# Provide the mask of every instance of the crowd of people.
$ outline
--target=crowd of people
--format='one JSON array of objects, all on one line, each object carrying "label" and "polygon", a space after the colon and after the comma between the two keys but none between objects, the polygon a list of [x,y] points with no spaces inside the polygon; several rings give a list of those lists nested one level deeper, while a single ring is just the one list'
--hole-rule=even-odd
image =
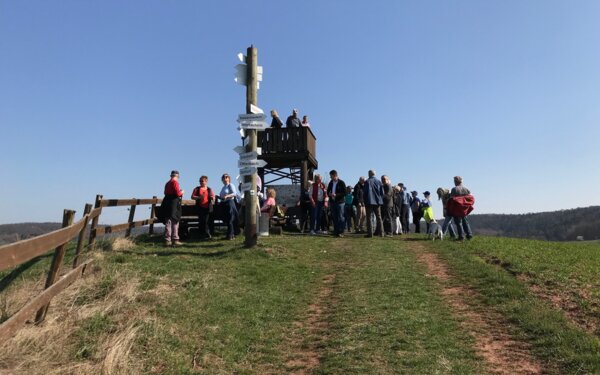
[{"label": "crowd of people", "polygon": [[[314,235],[331,233],[337,237],[343,237],[347,231],[365,235],[365,237],[402,235],[410,232],[409,219],[411,215],[415,233],[421,233],[421,218],[426,222],[425,232],[430,233],[432,223],[436,223],[429,191],[424,191],[422,200],[417,191],[409,191],[403,182],[393,185],[389,177],[385,175],[378,179],[374,170],[368,171],[368,178],[360,177],[354,187],[348,185],[340,178],[336,169],[329,172],[330,181],[327,186],[323,183],[322,176],[318,174],[303,189],[297,204],[300,209],[300,229]],[[201,176],[197,187],[192,192],[191,199],[195,200],[198,208],[198,228],[202,237],[210,239],[214,231],[212,220],[212,214],[215,204],[221,205],[223,212],[223,221],[227,226],[226,239],[233,240],[239,233],[239,204],[242,198],[237,187],[232,183],[229,174],[225,173],[221,178],[223,185],[218,195],[208,186],[208,176]],[[461,176],[454,176],[454,187],[448,189],[440,187],[436,191],[438,198],[442,203],[444,220],[441,230],[444,234],[449,233],[452,238],[461,241],[465,239],[470,240],[473,236],[467,216],[472,209],[473,199],[469,189],[464,186]],[[181,200],[185,193],[179,186],[179,172],[174,170],[165,186],[165,197],[160,209],[162,219],[165,224],[165,246],[180,246],[178,227],[181,216]],[[271,215],[277,206],[275,189],[269,188],[264,198],[261,194],[257,211]],[[257,190],[261,190],[261,183],[259,179]]]}]

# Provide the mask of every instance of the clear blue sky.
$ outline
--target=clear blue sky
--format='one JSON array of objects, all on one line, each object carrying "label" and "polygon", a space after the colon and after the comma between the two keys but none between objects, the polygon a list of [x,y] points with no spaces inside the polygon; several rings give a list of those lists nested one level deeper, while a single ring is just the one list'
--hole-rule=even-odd
[{"label": "clear blue sky", "polygon": [[[0,223],[61,220],[63,208],[77,209],[79,218],[84,205],[100,193],[107,198],[160,197],[171,169],[180,169],[182,185],[188,196],[201,174],[207,174],[213,187],[220,188],[219,176],[224,172],[237,173],[237,156],[231,149],[240,143],[235,120],[245,109],[245,89],[233,82],[236,54],[255,44],[265,73],[259,94],[259,107],[286,115],[295,107],[309,116],[317,139],[320,174],[336,168],[344,181],[353,183],[371,167],[419,192],[452,186],[452,176],[460,174],[477,197],[476,213],[524,213],[600,205],[600,146],[600,1],[301,1],[4,1],[0,2]],[[114,211],[104,221],[125,221],[127,213]]]}]

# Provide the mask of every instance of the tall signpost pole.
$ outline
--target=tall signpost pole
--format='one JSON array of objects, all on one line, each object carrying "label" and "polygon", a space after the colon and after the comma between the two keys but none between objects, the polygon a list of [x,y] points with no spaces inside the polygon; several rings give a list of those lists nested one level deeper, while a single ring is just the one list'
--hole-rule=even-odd
[{"label": "tall signpost pole", "polygon": [[[256,172],[244,177],[244,183],[251,183],[251,189],[245,192],[245,225],[244,229],[245,239],[245,247],[254,247],[257,243],[257,185]],[[247,50],[247,69],[246,114],[252,114],[252,106],[258,106],[257,99],[258,84],[257,75],[257,48],[250,46]],[[257,129],[247,129],[246,133],[248,140],[246,147],[246,152],[257,152]]]}]

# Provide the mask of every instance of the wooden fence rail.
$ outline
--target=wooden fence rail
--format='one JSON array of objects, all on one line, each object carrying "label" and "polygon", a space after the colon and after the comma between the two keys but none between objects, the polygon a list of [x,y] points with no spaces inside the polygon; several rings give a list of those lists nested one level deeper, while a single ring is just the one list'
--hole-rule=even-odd
[{"label": "wooden fence rail", "polygon": [[[55,249],[55,253],[46,283],[46,289],[35,297],[7,320],[0,325],[0,340],[5,340],[10,337],[37,311],[36,323],[43,321],[51,299],[82,276],[87,267],[93,261],[89,260],[80,265],[84,242],[84,235],[89,225],[89,232],[88,251],[92,250],[97,237],[105,234],[126,231],[126,236],[130,235],[131,229],[149,225],[153,232],[153,226],[157,221],[155,209],[163,200],[156,197],[149,199],[103,199],[102,195],[97,195],[93,210],[91,204],[86,205],[83,216],[78,222],[72,224],[75,211],[65,210],[63,221],[63,228],[34,238],[0,246],[0,272],[15,267]],[[99,219],[104,207],[130,206],[129,218],[127,223],[98,227]],[[73,265],[73,269],[59,278],[60,269],[64,259],[66,244],[77,237],[77,245]],[[135,209],[137,205],[151,205],[150,217],[144,220],[134,221]],[[181,202],[185,205],[194,205],[196,201],[189,200]]]}]

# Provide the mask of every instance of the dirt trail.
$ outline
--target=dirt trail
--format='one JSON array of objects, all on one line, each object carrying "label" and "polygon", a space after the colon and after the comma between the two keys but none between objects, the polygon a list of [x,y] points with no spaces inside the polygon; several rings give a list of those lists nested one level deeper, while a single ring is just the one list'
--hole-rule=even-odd
[{"label": "dirt trail", "polygon": [[486,362],[488,370],[492,373],[504,375],[525,374],[529,375],[546,373],[540,363],[532,356],[529,345],[512,337],[507,328],[507,323],[501,315],[479,307],[474,307],[467,302],[474,299],[478,294],[467,286],[461,285],[451,285],[452,277],[445,263],[434,254],[428,251],[422,244],[413,243],[410,248],[415,252],[418,261],[426,267],[428,274],[438,280],[442,288],[442,295],[452,309],[454,314],[462,319],[461,324],[475,340],[475,350]]},{"label": "dirt trail", "polygon": [[329,326],[327,318],[332,308],[331,297],[336,273],[325,275],[322,279],[321,285],[314,300],[308,307],[307,313],[301,321],[294,322],[294,331],[287,342],[293,353],[289,360],[285,363],[286,373],[299,375],[310,374],[320,365],[320,356],[319,349],[322,345],[323,341],[327,339],[327,333]]}]

